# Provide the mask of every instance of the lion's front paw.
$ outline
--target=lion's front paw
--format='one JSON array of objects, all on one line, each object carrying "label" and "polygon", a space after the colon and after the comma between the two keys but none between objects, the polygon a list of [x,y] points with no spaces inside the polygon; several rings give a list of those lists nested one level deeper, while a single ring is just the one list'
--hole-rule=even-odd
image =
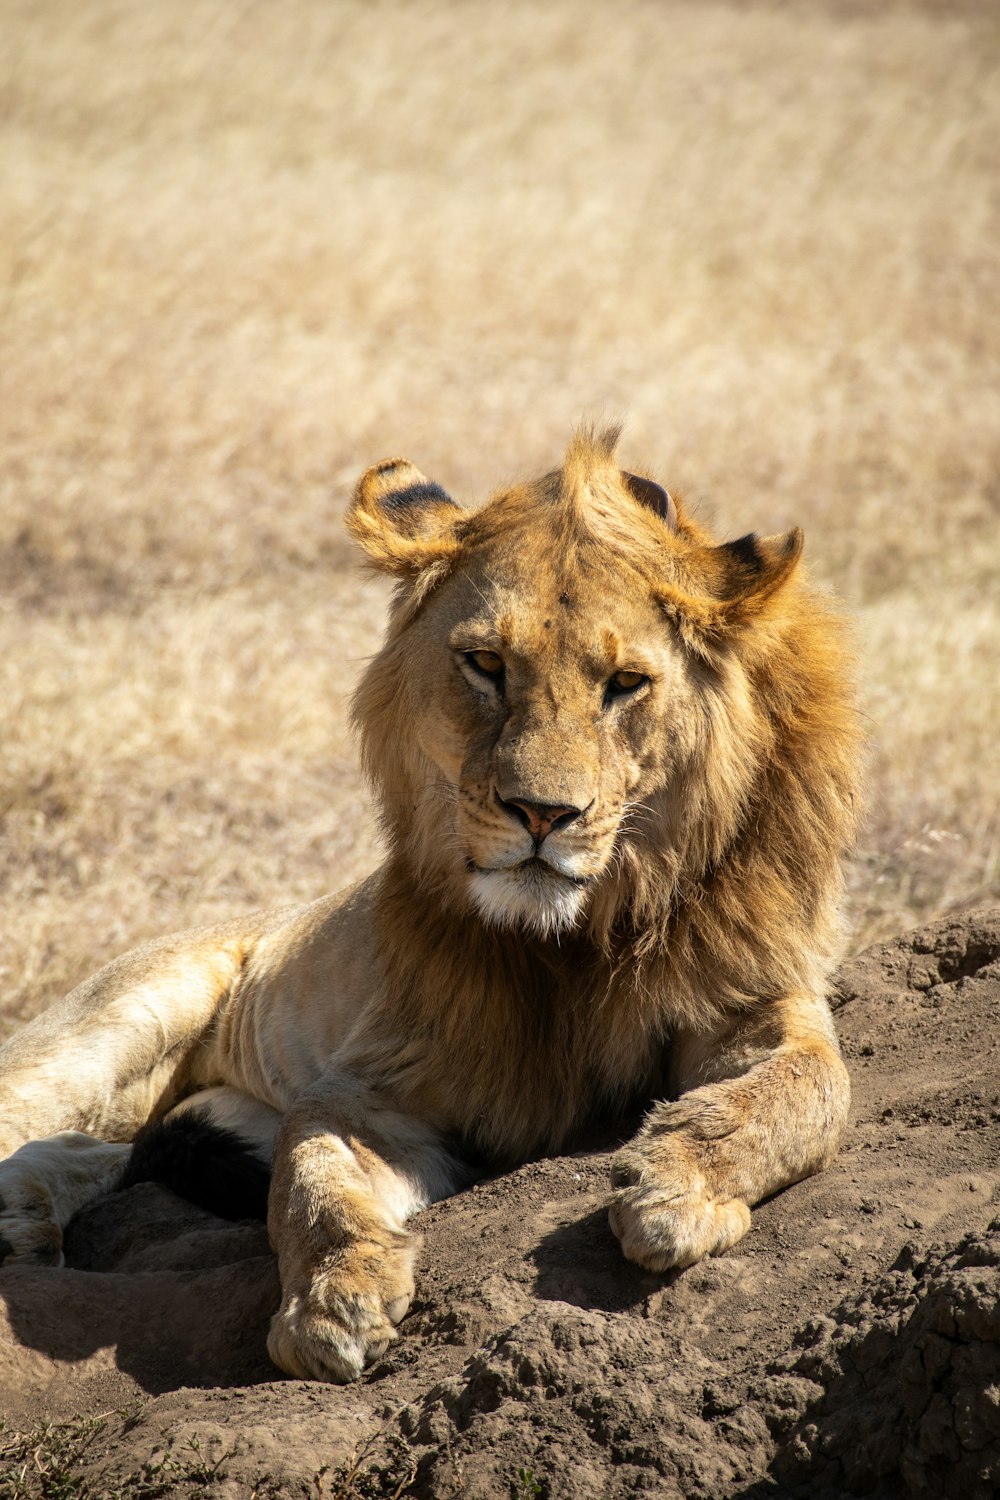
[{"label": "lion's front paw", "polygon": [[712,1195],[702,1173],[695,1169],[688,1175],[660,1176],[630,1153],[622,1152],[612,1165],[612,1183],[619,1189],[609,1207],[610,1224],[627,1257],[650,1271],[664,1271],[691,1265],[706,1255],[722,1253],[746,1234],[751,1221],[749,1206],[740,1199],[722,1199]]},{"label": "lion's front paw", "polygon": [[352,1276],[349,1261],[315,1278],[307,1293],[285,1292],[279,1312],[272,1318],[267,1349],[273,1362],[288,1374],[303,1379],[342,1383],[356,1379],[365,1368],[375,1362],[398,1336],[394,1326],[406,1313],[414,1290],[410,1257],[399,1256],[395,1265],[386,1265],[375,1280],[369,1275]]}]

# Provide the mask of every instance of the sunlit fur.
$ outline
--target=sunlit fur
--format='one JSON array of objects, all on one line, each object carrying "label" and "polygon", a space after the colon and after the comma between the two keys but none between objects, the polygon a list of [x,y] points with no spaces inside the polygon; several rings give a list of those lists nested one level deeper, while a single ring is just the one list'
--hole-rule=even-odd
[{"label": "sunlit fur", "polygon": [[584,892],[569,880],[547,872],[537,865],[527,867],[473,873],[470,881],[472,896],[477,912],[489,924],[514,931],[525,930],[547,938],[574,926],[584,904]]}]

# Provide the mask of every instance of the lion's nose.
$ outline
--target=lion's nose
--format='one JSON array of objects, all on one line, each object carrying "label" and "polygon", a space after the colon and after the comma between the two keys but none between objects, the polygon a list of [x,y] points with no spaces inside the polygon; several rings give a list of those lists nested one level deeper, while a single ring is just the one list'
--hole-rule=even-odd
[{"label": "lion's nose", "polygon": [[504,799],[498,795],[498,800],[502,807],[526,827],[536,843],[540,843],[552,831],[566,826],[580,816],[582,809],[571,806],[554,805],[534,802],[521,799]]}]

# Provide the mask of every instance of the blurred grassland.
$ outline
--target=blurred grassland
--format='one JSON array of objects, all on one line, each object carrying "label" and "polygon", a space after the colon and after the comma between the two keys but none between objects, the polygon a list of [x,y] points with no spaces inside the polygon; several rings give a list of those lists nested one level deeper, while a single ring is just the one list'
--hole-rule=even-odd
[{"label": "blurred grassland", "polygon": [[340,521],[353,479],[376,458],[404,452],[458,496],[477,500],[502,481],[553,466],[580,415],[626,417],[625,459],[659,474],[726,535],[804,525],[811,569],[854,612],[871,746],[871,815],[849,878],[853,945],[1000,893],[1000,11],[984,4],[749,3],[417,0],[291,0],[280,6],[212,0],[0,0],[0,988],[8,1027],[124,948],[152,934],[322,892],[365,872],[377,859],[369,808],[345,726],[349,687],[378,640],[386,589],[357,570]]}]

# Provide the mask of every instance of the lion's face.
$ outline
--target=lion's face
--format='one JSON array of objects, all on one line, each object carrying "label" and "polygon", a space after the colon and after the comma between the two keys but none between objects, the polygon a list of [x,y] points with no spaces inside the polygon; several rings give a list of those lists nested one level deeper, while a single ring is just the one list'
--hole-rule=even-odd
[{"label": "lion's face", "polygon": [[556,934],[573,926],[630,841],[641,841],[656,800],[684,785],[683,771],[711,745],[713,671],[690,642],[674,604],[697,588],[702,616],[721,606],[723,562],[765,578],[775,569],[769,554],[746,547],[729,560],[699,555],[698,532],[683,525],[665,491],[593,459],[589,474],[578,465],[494,497],[479,513],[465,513],[408,464],[395,460],[368,472],[359,488],[351,525],[374,558],[404,577],[388,639],[359,689],[357,708],[368,766],[423,867],[461,887],[487,922]]},{"label": "lion's face", "polygon": [[422,691],[412,730],[439,779],[439,816],[453,820],[454,854],[464,868],[475,905],[489,921],[553,931],[573,925],[597,880],[612,861],[618,838],[630,819],[639,819],[648,796],[671,779],[679,761],[688,756],[697,715],[689,662],[644,579],[622,558],[593,543],[580,545],[566,558],[559,528],[544,510],[528,516],[472,552],[429,601],[407,636],[406,649]]}]

